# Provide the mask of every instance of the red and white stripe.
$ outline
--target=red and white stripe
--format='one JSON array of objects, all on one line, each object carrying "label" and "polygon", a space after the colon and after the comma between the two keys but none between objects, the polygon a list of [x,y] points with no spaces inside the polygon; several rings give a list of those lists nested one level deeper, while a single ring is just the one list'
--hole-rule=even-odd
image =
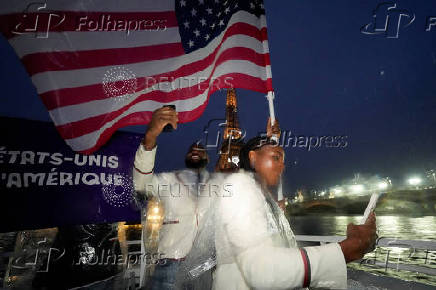
[{"label": "red and white stripe", "polygon": [[[180,122],[193,121],[201,115],[207,104],[209,96],[218,89],[226,87],[224,80],[232,77],[231,86],[248,89],[265,93],[272,90],[265,17],[259,18],[245,11],[240,11],[233,15],[228,24],[227,28],[206,47],[185,55],[178,30],[173,1],[156,1],[128,0],[121,8],[125,14],[132,13],[149,17],[160,17],[164,14],[167,20],[167,29],[163,31],[132,31],[129,36],[123,31],[76,31],[69,23],[64,31],[50,31],[49,38],[39,39],[31,35],[21,35],[9,37],[9,41],[25,65],[60,134],[73,150],[85,153],[91,153],[103,145],[118,127],[148,123],[154,110],[167,103],[176,104]],[[135,93],[115,98],[106,95],[103,89],[102,82],[105,73],[114,66],[121,66],[135,74],[137,86]],[[47,5],[52,11],[66,11],[67,15],[79,15],[84,8],[75,1],[59,0]],[[88,3],[79,2],[86,6],[86,11],[109,12],[120,11],[117,0],[91,1],[95,7],[88,7]],[[0,19],[10,18],[19,11],[15,4],[7,13],[0,11]],[[212,85],[212,80],[221,80],[220,88]],[[154,85],[150,81],[150,77],[161,82]],[[148,11],[139,14],[138,10]]]}]

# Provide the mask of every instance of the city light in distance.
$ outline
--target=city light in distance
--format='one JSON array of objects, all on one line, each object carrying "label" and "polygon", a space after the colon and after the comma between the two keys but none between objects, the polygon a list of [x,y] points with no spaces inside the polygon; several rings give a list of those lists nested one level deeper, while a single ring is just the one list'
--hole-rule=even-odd
[{"label": "city light in distance", "polygon": [[377,186],[379,189],[386,189],[388,187],[388,183],[384,181],[380,182],[379,182]]},{"label": "city light in distance", "polygon": [[417,177],[413,177],[408,179],[408,183],[413,186],[415,186],[421,184],[422,181],[421,178]]},{"label": "city light in distance", "polygon": [[364,186],[361,184],[353,184],[355,185],[351,185],[350,188],[353,193],[360,193],[364,190]]}]

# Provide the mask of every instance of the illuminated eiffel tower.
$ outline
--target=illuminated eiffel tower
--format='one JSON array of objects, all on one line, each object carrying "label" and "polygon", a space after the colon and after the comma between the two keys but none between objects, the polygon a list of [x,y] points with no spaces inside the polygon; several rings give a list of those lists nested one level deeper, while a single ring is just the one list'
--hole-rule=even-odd
[{"label": "illuminated eiffel tower", "polygon": [[226,102],[226,125],[223,134],[223,140],[222,145],[220,151],[220,156],[217,163],[215,167],[215,171],[226,172],[233,172],[239,170],[239,153],[241,149],[244,144],[242,138],[242,131],[239,124],[237,113],[237,98],[235,89],[228,89],[227,93]]}]

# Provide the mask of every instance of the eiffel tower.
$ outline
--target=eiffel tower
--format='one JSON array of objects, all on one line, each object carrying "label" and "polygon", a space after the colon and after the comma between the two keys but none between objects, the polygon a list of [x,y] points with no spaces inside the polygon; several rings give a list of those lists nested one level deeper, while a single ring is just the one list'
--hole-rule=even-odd
[{"label": "eiffel tower", "polygon": [[239,153],[241,149],[244,144],[242,138],[242,131],[239,124],[237,113],[237,98],[235,89],[228,89],[226,99],[226,125],[223,134],[223,140],[222,145],[219,152],[220,156],[217,163],[215,167],[215,171],[224,172],[236,172],[239,168]]}]

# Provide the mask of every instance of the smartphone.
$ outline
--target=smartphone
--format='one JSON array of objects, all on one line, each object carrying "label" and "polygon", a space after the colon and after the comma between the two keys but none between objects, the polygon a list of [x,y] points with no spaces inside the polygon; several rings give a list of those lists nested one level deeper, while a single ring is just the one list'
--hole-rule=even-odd
[{"label": "smartphone", "polygon": [[[170,124],[168,124],[164,127],[163,132],[172,132],[174,129],[172,125]],[[169,107],[173,109],[174,110],[176,110],[176,106],[174,105],[165,105],[162,107]]]}]

